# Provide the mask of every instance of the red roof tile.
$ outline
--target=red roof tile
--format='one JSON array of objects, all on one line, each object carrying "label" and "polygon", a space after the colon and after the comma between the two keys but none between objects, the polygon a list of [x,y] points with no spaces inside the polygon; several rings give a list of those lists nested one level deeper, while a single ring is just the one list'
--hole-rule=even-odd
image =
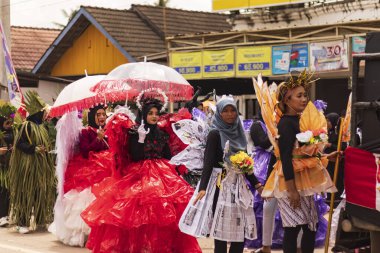
[{"label": "red roof tile", "polygon": [[32,70],[35,65],[45,52],[60,32],[60,29],[35,28],[29,27],[19,27],[11,26],[11,55],[14,65],[15,69],[19,70],[28,71]]},{"label": "red roof tile", "polygon": [[133,57],[137,57],[154,53],[164,51],[165,47],[164,43],[156,33],[145,23],[138,17],[136,13],[130,10],[120,10],[92,7],[84,7],[122,47]]},{"label": "red roof tile", "polygon": [[[190,34],[208,32],[224,31],[232,29],[232,25],[227,22],[229,16],[225,14],[184,10],[180,9],[168,8],[146,5],[132,5],[131,11],[132,10],[142,13],[145,17],[142,17],[148,19],[156,25],[161,32],[165,32],[166,37],[181,34]],[[164,26],[164,19],[166,23]]]}]

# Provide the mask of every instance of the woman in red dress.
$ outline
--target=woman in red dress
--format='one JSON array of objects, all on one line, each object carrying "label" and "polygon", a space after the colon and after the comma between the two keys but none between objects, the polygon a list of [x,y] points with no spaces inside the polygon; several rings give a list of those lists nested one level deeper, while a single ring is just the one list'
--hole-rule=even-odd
[{"label": "woman in red dress", "polygon": [[[91,191],[93,185],[100,182],[105,178],[111,176],[114,163],[112,154],[109,150],[104,128],[106,121],[106,113],[104,106],[98,106],[90,109],[88,115],[88,127],[82,129],[79,136],[79,151],[70,160],[64,173],[64,182],[59,182],[58,187],[63,184],[63,193],[59,192],[55,208],[54,224],[48,229],[57,236],[60,241],[71,246],[79,246],[84,247],[86,238],[90,232],[90,228],[84,223],[80,216],[81,213],[95,198]],[[69,134],[75,134],[74,126],[72,126]],[[58,159],[58,163],[65,163],[63,159]],[[61,166],[65,167],[64,164],[58,164],[57,169]],[[69,124],[74,122],[66,122]],[[63,126],[70,128],[70,126]]]},{"label": "woman in red dress", "polygon": [[94,192],[96,200],[82,213],[82,217],[91,228],[91,232],[86,246],[94,252],[138,253],[142,252],[159,253],[189,253],[202,252],[195,238],[182,233],[178,227],[179,220],[193,193],[192,187],[178,175],[174,166],[170,164],[168,160],[171,156],[168,141],[168,134],[159,129],[157,125],[159,114],[164,110],[162,105],[157,99],[147,99],[143,104],[136,121],[138,124],[128,132],[128,151],[131,160],[122,170],[126,173],[121,179],[107,180],[98,185]]}]

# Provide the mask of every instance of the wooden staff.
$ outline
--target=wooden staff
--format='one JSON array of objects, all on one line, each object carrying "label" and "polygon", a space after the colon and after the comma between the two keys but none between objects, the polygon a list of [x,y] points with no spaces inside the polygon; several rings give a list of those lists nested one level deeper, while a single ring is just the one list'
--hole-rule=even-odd
[{"label": "wooden staff", "polygon": [[[335,186],[336,184],[338,174],[340,158],[341,146],[342,135],[343,129],[343,118],[340,118],[340,125],[338,139],[338,144],[337,149],[338,153],[336,158],[334,170],[334,175],[333,180]],[[331,228],[332,219],[334,204],[335,196],[335,192],[331,193],[330,206],[328,222],[328,228],[325,241],[325,253],[328,253]]]}]

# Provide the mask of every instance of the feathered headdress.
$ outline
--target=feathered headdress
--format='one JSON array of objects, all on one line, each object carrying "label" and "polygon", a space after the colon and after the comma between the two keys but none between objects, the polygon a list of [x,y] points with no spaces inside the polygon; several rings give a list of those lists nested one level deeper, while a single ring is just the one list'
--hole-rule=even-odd
[{"label": "feathered headdress", "polygon": [[41,98],[36,91],[33,91],[29,90],[24,94],[25,100],[25,107],[30,116],[41,111],[47,107],[47,105]]},{"label": "feathered headdress", "polygon": [[291,73],[287,81],[283,82],[278,86],[278,90],[277,99],[280,103],[288,91],[297,87],[304,87],[306,91],[307,90],[309,89],[312,83],[318,80],[319,79],[313,79],[314,72],[309,72],[305,69],[297,76],[293,74],[295,73]]}]

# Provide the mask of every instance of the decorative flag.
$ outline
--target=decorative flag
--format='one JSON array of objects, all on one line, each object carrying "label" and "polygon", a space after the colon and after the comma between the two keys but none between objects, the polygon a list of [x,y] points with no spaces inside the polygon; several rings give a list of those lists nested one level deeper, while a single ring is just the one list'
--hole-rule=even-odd
[{"label": "decorative flag", "polygon": [[351,110],[352,96],[352,92],[349,97],[349,98],[346,110],[346,114],[343,120],[342,127],[343,127],[342,132],[342,142],[349,142],[351,137],[351,131],[350,133],[351,123]]},{"label": "decorative flag", "polygon": [[4,55],[7,81],[8,87],[8,91],[9,97],[11,104],[18,108],[18,112],[24,117],[26,116],[26,112],[24,102],[24,100],[17,77],[16,73],[7,44],[6,36],[2,24],[0,20],[0,32],[3,50]]}]

